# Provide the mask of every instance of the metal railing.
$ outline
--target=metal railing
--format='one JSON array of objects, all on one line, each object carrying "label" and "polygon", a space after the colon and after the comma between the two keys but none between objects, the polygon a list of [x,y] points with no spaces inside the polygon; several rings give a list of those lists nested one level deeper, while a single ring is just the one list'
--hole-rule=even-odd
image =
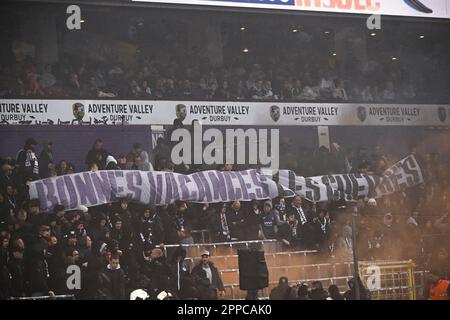
[{"label": "metal railing", "polygon": [[75,300],[75,295],[71,294],[73,295],[64,295],[46,296],[39,296],[21,297],[12,297],[11,300]]},{"label": "metal railing", "polygon": [[277,243],[277,239],[271,239],[267,240],[256,240],[244,241],[224,242],[213,243],[197,244],[179,244],[167,245],[164,247],[169,248],[175,248],[180,246],[187,247],[202,247],[207,246],[209,247],[226,246],[246,245],[247,247],[252,244],[262,244],[273,243]]},{"label": "metal railing", "polygon": [[[415,270],[411,269],[410,261],[376,261],[381,266],[401,266],[405,268],[400,272],[393,271],[381,274],[382,281],[387,280],[390,282],[383,282],[383,286],[378,290],[373,291],[373,299],[422,299],[424,295],[423,291],[425,284],[425,277],[428,271],[424,270]],[[295,277],[289,277],[290,284],[303,283],[310,283],[314,281],[321,281],[325,287],[332,284],[337,285],[341,291],[346,291],[348,287],[347,283],[353,276],[352,262],[345,262],[343,263],[328,263],[284,266],[274,266],[269,268],[269,274],[273,274],[276,270],[281,270],[297,269],[299,274]],[[239,282],[225,284],[225,288],[230,290],[227,296],[230,299],[242,299],[242,292],[239,288]],[[262,295],[261,299],[266,299],[270,292],[269,290],[278,284],[278,279],[269,280],[269,287],[262,290]],[[236,268],[221,270],[221,274],[232,273],[239,275],[239,270]],[[337,272],[338,267],[341,267],[341,271]],[[307,268],[311,272],[305,272]]]},{"label": "metal railing", "polygon": [[223,242],[218,243],[190,244],[180,244],[168,245],[164,246],[164,251],[166,256],[168,256],[168,251],[172,250],[180,246],[186,249],[187,253],[187,257],[195,257],[199,256],[202,250],[215,250],[218,248],[228,248],[232,251],[234,249],[251,248],[255,247],[259,249],[263,248],[265,251],[269,251],[267,246],[273,246],[272,250],[276,252],[277,240],[272,239],[270,240],[257,240],[245,241]]},{"label": "metal railing", "polygon": [[[211,242],[209,230],[205,229],[200,229],[202,230],[192,230],[191,233],[194,239],[194,242],[197,243],[202,244]],[[199,238],[198,236],[199,234]],[[199,241],[201,242],[198,242]]]}]

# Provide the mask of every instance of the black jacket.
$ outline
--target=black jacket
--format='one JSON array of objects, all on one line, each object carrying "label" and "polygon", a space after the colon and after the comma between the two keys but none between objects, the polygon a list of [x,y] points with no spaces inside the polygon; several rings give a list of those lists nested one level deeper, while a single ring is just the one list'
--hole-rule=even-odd
[{"label": "black jacket", "polygon": [[9,261],[8,268],[11,279],[10,286],[10,295],[13,297],[21,297],[25,295],[24,276],[24,268],[22,259],[13,258]]},{"label": "black jacket", "polygon": [[[282,239],[289,241],[293,246],[293,242],[299,240],[299,236],[300,234],[299,232],[298,221],[296,225],[292,225],[288,223],[284,223],[279,226],[277,236],[278,240],[284,240]],[[294,230],[293,230],[294,228],[296,233],[294,237]]]},{"label": "black jacket", "polygon": [[236,212],[235,210],[231,209],[229,209],[226,214],[228,226],[230,230],[232,238],[236,238],[240,240],[243,238],[243,230],[245,218],[244,214],[242,209]]},{"label": "black jacket", "polygon": [[[100,287],[100,281],[101,277],[99,276],[102,271],[106,268],[107,264],[106,259],[100,256],[95,254],[91,254],[86,262],[88,263],[86,268],[82,267],[81,290],[81,299],[91,299],[96,297],[96,292]],[[98,299],[102,297],[97,296]]]},{"label": "black jacket", "polygon": [[253,211],[253,209],[251,209],[246,211],[246,213],[244,217],[243,234],[243,241],[258,240],[259,238],[259,232],[261,228],[260,226],[261,220],[261,216]]},{"label": "black jacket", "polygon": [[91,237],[93,241],[98,242],[106,242],[107,239],[106,236],[110,231],[109,227],[106,225],[102,227],[99,225],[93,225],[92,227],[88,228],[88,233]]},{"label": "black jacket", "polygon": [[62,248],[58,243],[56,246],[53,246],[48,249],[47,259],[46,259],[48,267],[49,277],[47,282],[50,290],[54,291],[57,294],[62,294],[67,292],[67,289],[65,281],[66,276],[66,272],[63,253]]},{"label": "black jacket", "polygon": [[40,155],[39,158],[39,170],[40,176],[41,178],[45,178],[49,177],[49,171],[48,167],[49,163],[53,163],[53,155],[52,151],[48,150],[43,150]]},{"label": "black jacket", "polygon": [[107,268],[99,274],[99,287],[101,291],[101,298],[105,299],[120,300],[126,300],[125,291],[125,274],[123,270],[119,268],[120,269],[112,270]]},{"label": "black jacket", "polygon": [[309,296],[311,300],[326,300],[328,296],[328,294],[325,290],[321,289],[313,289],[312,291],[311,289]]},{"label": "black jacket", "polygon": [[167,244],[175,244],[179,242],[178,240],[177,231],[177,226],[176,222],[174,218],[171,214],[169,214],[168,210],[162,210],[158,212],[158,214],[162,222],[164,233],[164,243]]},{"label": "black jacket", "polygon": [[[89,166],[90,164],[94,162],[98,165],[99,169],[103,169],[106,165],[106,159],[108,155],[108,152],[104,149],[97,149],[91,148],[87,154],[85,159],[85,163]],[[102,160],[100,161],[97,160],[96,156],[97,154],[101,154],[102,156]]]},{"label": "black jacket", "polygon": [[29,283],[29,289],[30,293],[41,293],[45,294],[49,291],[49,287],[47,282],[48,278],[48,270],[47,265],[45,259],[36,258],[29,261],[27,265],[27,276]]},{"label": "black jacket", "polygon": [[165,239],[164,234],[163,224],[160,218],[156,215],[152,218],[148,219],[142,218],[137,222],[135,226],[136,236],[141,243],[149,243],[153,245],[158,245],[164,242]]},{"label": "black jacket", "polygon": [[290,288],[288,284],[286,283],[282,284],[280,284],[272,289],[269,296],[269,300],[284,300],[288,291]]},{"label": "black jacket", "polygon": [[[211,270],[212,276],[211,287],[220,291],[224,291],[224,286],[218,270],[211,261],[210,263],[209,261],[209,266]],[[199,278],[203,278],[204,272],[202,265],[202,262],[201,262],[195,266],[192,271],[192,275],[197,277]]]},{"label": "black jacket", "polygon": [[[227,234],[224,229],[222,225],[221,216],[217,209],[216,208],[212,208],[210,207],[207,211],[208,218],[208,222],[207,225],[213,242],[225,242],[230,240],[230,234]],[[227,219],[227,223],[228,223],[228,219],[226,218]]]},{"label": "black jacket", "polygon": [[144,262],[141,269],[142,273],[147,276],[150,281],[148,289],[149,295],[151,292],[151,295],[170,288],[170,283],[171,273],[170,269],[167,265],[165,260],[162,256],[162,258],[151,260],[153,261]]},{"label": "black jacket", "polygon": [[[180,262],[171,260],[168,264],[168,267],[170,271],[170,289],[175,292],[179,293],[180,292],[184,290],[183,286],[186,281],[185,279],[189,276],[189,272],[188,268],[184,262],[184,260],[180,261]],[[178,288],[178,285],[180,285],[180,288]]]},{"label": "black jacket", "polygon": [[29,288],[30,293],[38,293],[47,294],[50,289],[48,283],[49,272],[48,268],[48,264],[45,257],[44,252],[48,249],[48,245],[45,239],[41,238],[37,238],[32,245],[28,254],[26,262],[26,276],[29,284]]}]

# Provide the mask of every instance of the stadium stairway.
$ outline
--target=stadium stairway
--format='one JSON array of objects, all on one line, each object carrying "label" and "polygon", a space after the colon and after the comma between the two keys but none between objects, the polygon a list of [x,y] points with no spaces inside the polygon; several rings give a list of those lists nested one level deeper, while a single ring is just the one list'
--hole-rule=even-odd
[{"label": "stadium stairway", "polygon": [[[347,283],[353,276],[353,262],[323,261],[316,251],[288,251],[274,240],[260,241],[236,242],[208,244],[183,245],[187,252],[186,260],[191,268],[201,260],[201,253],[206,250],[210,252],[210,259],[219,270],[225,287],[225,299],[245,299],[247,292],[239,289],[239,281],[238,249],[253,248],[265,251],[265,258],[269,272],[269,286],[258,292],[260,299],[267,299],[272,289],[278,285],[279,278],[283,276],[287,277],[290,285],[305,283],[310,285],[312,281],[321,281],[326,290],[331,283],[337,285],[342,293],[348,289]],[[405,285],[403,280],[394,285],[392,280],[395,273],[388,273],[383,276],[388,278],[390,283],[385,286],[384,298],[391,294],[396,299],[403,299],[407,296],[398,292],[405,292],[399,285]],[[424,271],[414,271],[417,296],[421,297],[424,284]],[[167,256],[170,256],[177,245],[165,246]],[[394,276],[398,277],[400,273],[396,272]]]},{"label": "stadium stairway", "polygon": [[[206,250],[210,253],[211,260],[218,269],[221,275],[225,288],[226,295],[224,299],[244,299],[247,292],[239,289],[239,276],[238,253],[238,249],[251,249],[264,250],[265,254],[265,258],[269,272],[269,280],[270,284],[269,288],[259,292],[261,297],[268,296],[267,290],[270,292],[271,288],[278,283],[278,279],[282,276],[287,276],[291,282],[299,281],[309,274],[306,265],[317,261],[317,251],[282,251],[281,245],[274,240],[268,240],[264,241],[230,242],[225,243],[184,245],[187,252],[186,260],[190,261],[192,267],[201,261],[201,253]],[[166,246],[166,254],[170,257],[172,250],[177,246]]]}]

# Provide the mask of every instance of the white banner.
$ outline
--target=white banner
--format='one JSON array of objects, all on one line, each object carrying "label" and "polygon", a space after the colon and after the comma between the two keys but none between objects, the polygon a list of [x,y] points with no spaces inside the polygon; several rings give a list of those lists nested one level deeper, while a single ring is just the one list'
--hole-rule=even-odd
[{"label": "white banner", "polygon": [[31,182],[29,192],[31,199],[39,198],[41,208],[44,212],[52,209],[56,204],[63,204],[68,210],[77,208],[80,204],[88,207],[117,201],[122,197],[139,203],[160,205],[173,203],[177,200],[212,203],[216,202],[240,200],[245,201],[256,199],[265,199],[277,197],[282,192],[282,188],[277,185],[273,180],[268,179],[255,170],[249,170],[236,172],[232,171],[207,171],[186,175],[169,172],[122,170],[86,172],[43,179]]},{"label": "white banner", "polygon": [[265,9],[290,10],[327,12],[353,14],[371,14],[398,16],[405,16],[431,18],[450,18],[450,1],[446,0],[173,0],[169,1],[153,0],[132,0],[136,2],[151,2],[156,3],[194,5],[219,6],[248,8]]},{"label": "white banner", "polygon": [[169,172],[116,170],[108,171],[86,172],[49,178],[31,182],[29,192],[31,199],[39,198],[42,211],[48,211],[58,204],[62,204],[68,209],[74,209],[81,205],[93,206],[117,201],[121,198],[127,198],[138,203],[159,205],[172,203],[177,200],[212,203],[238,200],[245,201],[274,198],[280,195],[291,196],[295,193],[312,202],[319,202],[344,199],[349,200],[355,200],[359,197],[378,197],[400,191],[417,185],[423,182],[422,174],[414,156],[410,155],[397,163],[385,172],[382,177],[364,174],[352,174],[330,175],[307,178],[295,175],[291,170],[280,170],[276,176],[255,170],[237,171],[207,171],[186,175]]},{"label": "white banner", "polygon": [[395,193],[417,185],[423,183],[423,177],[419,166],[414,156],[411,155],[398,162],[384,173],[382,177],[365,174],[350,174],[328,175],[313,177],[308,177],[296,176],[294,172],[289,170],[279,170],[277,175],[272,176],[269,172],[265,172],[266,176],[276,182],[300,195],[307,200],[314,202],[319,202],[344,199],[348,201],[351,200],[356,200],[360,197],[371,197],[378,198],[384,195]]},{"label": "white banner", "polygon": [[190,124],[195,119],[199,120],[203,125],[226,125],[247,126],[251,125],[272,126],[293,126],[297,125],[308,126],[359,126],[450,126],[450,105],[408,105],[305,103],[247,102],[167,101],[97,100],[0,100],[0,125],[16,124],[27,125],[125,125],[172,125],[174,118],[180,118],[186,124]]}]

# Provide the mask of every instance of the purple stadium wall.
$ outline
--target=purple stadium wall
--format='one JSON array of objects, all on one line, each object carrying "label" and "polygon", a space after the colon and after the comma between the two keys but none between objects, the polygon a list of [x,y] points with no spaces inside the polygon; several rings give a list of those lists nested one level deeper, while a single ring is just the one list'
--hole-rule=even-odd
[{"label": "purple stadium wall", "polygon": [[144,150],[151,151],[151,132],[149,126],[127,126],[121,127],[117,126],[30,126],[26,127],[22,126],[2,126],[0,129],[0,157],[15,157],[18,150],[23,147],[25,140],[29,137],[33,137],[39,144],[37,148],[37,155],[39,155],[42,149],[42,141],[49,140],[53,142],[54,157],[57,162],[64,159],[71,163],[75,166],[75,171],[83,171],[86,167],[84,160],[87,153],[94,143],[95,139],[100,138],[104,141],[104,148],[116,156],[122,153],[127,154],[131,149],[133,143],[140,142]]}]

